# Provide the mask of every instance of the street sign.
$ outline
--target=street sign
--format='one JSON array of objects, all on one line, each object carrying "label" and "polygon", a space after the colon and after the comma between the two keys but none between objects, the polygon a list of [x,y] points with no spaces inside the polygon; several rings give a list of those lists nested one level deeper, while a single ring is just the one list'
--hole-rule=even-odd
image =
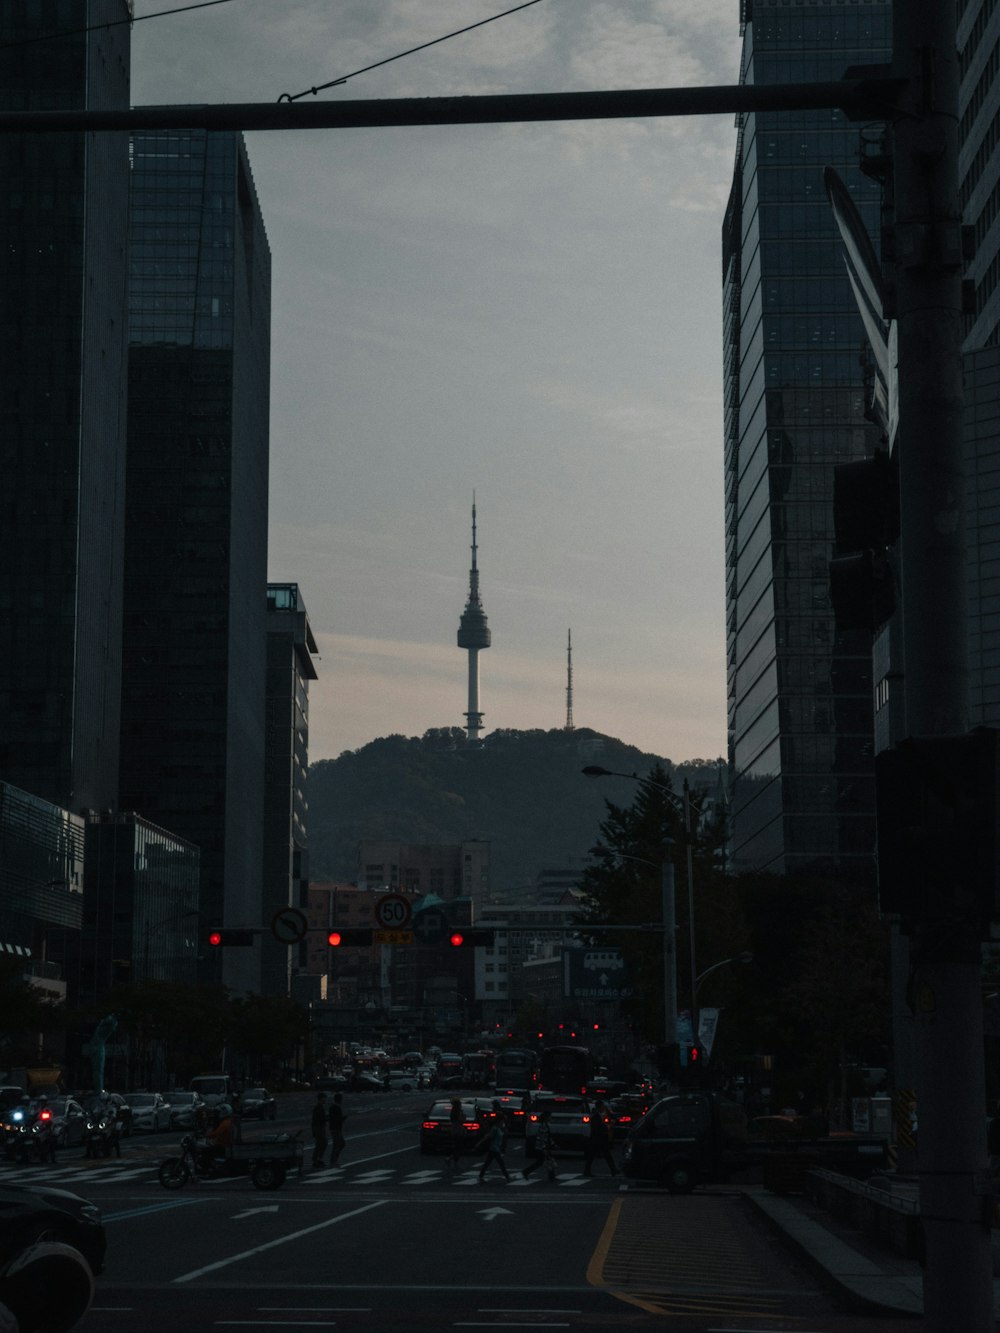
[{"label": "street sign", "polygon": [[381,945],[412,945],[414,941],[414,931],[408,930],[374,930],[373,935],[373,943]]},{"label": "street sign", "polygon": [[388,894],[379,898],[375,905],[375,919],[378,926],[385,930],[402,930],[409,926],[411,918],[411,904],[409,899],[399,894]]},{"label": "street sign", "polygon": [[308,931],[308,922],[304,913],[297,908],[291,906],[280,909],[273,917],[271,923],[271,931],[278,942],[287,945],[291,945],[301,942],[305,937]]},{"label": "street sign", "polygon": [[445,940],[451,931],[451,927],[448,917],[441,909],[430,907],[418,913],[413,919],[413,931],[419,943],[425,945],[431,945],[441,943]]}]

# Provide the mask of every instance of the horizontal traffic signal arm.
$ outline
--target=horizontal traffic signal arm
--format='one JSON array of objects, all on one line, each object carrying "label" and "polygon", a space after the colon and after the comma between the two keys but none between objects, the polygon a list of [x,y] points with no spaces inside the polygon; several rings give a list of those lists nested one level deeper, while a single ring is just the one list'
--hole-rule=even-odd
[{"label": "horizontal traffic signal arm", "polygon": [[327,943],[331,948],[342,947],[360,947],[371,946],[373,942],[373,928],[355,928],[332,928],[327,930]]},{"label": "horizontal traffic signal arm", "polygon": [[252,928],[224,928],[218,927],[210,930],[208,936],[208,945],[213,948],[226,947],[249,947],[254,944],[255,936],[261,932]]}]

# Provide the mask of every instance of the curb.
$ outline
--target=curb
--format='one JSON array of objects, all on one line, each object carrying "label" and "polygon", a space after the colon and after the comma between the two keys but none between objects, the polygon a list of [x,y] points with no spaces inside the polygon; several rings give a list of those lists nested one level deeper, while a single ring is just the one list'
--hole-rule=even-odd
[{"label": "curb", "polygon": [[853,1309],[867,1313],[902,1316],[923,1315],[923,1296],[912,1290],[907,1283],[882,1271],[877,1265],[819,1224],[806,1217],[796,1205],[778,1196],[751,1189],[743,1189],[743,1196],[811,1269],[824,1279],[829,1287]]}]

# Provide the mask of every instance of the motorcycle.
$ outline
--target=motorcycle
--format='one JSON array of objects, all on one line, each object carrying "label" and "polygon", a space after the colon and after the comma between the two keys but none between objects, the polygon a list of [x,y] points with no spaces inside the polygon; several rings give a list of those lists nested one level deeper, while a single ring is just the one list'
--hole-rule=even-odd
[{"label": "motorcycle", "polygon": [[263,1190],[277,1189],[283,1184],[290,1169],[301,1172],[302,1146],[298,1136],[276,1135],[254,1144],[235,1144],[220,1155],[208,1144],[192,1133],[181,1138],[180,1155],[167,1158],[159,1165],[158,1180],[165,1189],[180,1189],[192,1179],[201,1180],[248,1175],[256,1188]]},{"label": "motorcycle", "polygon": [[114,1152],[119,1158],[121,1154],[120,1131],[116,1116],[109,1108],[89,1112],[86,1129],[85,1142],[85,1157],[95,1159],[99,1157],[108,1158]]},{"label": "motorcycle", "polygon": [[25,1164],[32,1161],[54,1163],[56,1151],[56,1135],[52,1125],[52,1112],[46,1106],[34,1113],[17,1109],[12,1113],[4,1145],[4,1153],[7,1160],[15,1160]]}]

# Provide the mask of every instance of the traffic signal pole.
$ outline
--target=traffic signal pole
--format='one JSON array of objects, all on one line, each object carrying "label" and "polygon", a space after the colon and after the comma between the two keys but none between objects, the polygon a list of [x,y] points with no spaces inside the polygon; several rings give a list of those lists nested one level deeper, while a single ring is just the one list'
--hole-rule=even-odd
[{"label": "traffic signal pole", "polygon": [[[958,174],[958,73],[955,0],[905,0],[894,5],[893,74],[901,81],[892,117],[896,320],[898,336],[900,523],[900,570],[906,736],[960,736],[967,728],[966,644],[962,442],[962,240]],[[982,944],[975,924],[939,914],[912,921],[914,973],[911,987],[918,1065],[918,1171],[921,1215],[926,1245],[924,1280],[925,1327],[932,1333],[986,1333],[994,1328],[991,1238],[981,1191],[986,1177],[984,1054],[980,985]]]}]

